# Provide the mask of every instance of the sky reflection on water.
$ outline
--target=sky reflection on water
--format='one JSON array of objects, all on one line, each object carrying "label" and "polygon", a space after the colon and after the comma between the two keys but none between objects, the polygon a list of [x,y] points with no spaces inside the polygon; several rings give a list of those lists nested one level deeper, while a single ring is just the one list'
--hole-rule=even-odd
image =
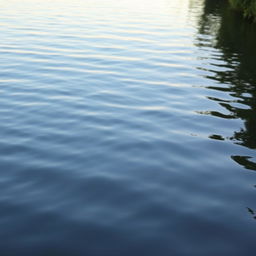
[{"label": "sky reflection on water", "polygon": [[178,0],[143,1],[113,0],[76,1],[1,0],[0,19],[0,31],[2,39],[0,43],[0,133],[0,184],[0,252],[4,255],[110,255],[141,255],[238,256],[252,254],[255,250],[255,126],[255,89],[256,75],[253,64],[256,54],[255,25],[250,25],[229,9],[224,1]]}]

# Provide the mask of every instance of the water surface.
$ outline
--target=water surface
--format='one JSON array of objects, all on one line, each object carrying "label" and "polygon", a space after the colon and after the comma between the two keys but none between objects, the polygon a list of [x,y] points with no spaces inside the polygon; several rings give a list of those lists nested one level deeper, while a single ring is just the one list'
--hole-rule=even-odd
[{"label": "water surface", "polygon": [[245,256],[255,253],[256,167],[255,151],[256,145],[256,74],[255,69],[256,47],[256,27],[243,19],[229,8],[224,1],[196,0],[112,0],[108,1],[98,0],[45,0],[0,0],[0,134],[0,254],[4,256],[11,255],[90,255],[118,256],[133,255]]}]

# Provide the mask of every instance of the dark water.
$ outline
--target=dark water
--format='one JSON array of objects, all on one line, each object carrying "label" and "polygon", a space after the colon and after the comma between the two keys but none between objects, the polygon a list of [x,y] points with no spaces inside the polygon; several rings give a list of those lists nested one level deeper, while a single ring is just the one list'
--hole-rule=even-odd
[{"label": "dark water", "polygon": [[158,256],[167,255],[212,256],[242,256],[253,255],[256,250],[255,236],[256,232],[256,154],[256,74],[255,70],[256,50],[256,26],[242,20],[240,16],[229,9],[224,1],[178,0],[112,0],[108,1],[56,0],[52,1],[26,0],[0,0],[0,133],[0,255],[36,255],[51,256],[55,255]]}]

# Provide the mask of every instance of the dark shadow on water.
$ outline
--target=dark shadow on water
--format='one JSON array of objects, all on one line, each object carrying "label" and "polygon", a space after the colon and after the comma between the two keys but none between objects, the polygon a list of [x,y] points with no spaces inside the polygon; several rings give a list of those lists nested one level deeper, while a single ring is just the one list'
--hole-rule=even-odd
[{"label": "dark shadow on water", "polygon": [[[206,78],[214,81],[216,85],[207,87],[207,89],[223,92],[228,94],[228,99],[223,99],[215,97],[208,97],[208,99],[217,102],[222,108],[224,113],[213,111],[201,112],[199,113],[226,119],[240,119],[243,123],[243,127],[239,130],[235,130],[231,136],[227,138],[237,144],[248,148],[254,150],[256,149],[256,68],[255,64],[256,54],[256,25],[242,19],[242,17],[228,6],[227,1],[219,0],[205,0],[204,10],[198,24],[199,33],[197,40],[197,47],[202,48],[213,47],[217,53],[206,58],[210,65],[210,69],[204,69],[207,73]],[[256,163],[253,156],[232,155],[231,158],[239,165],[248,170],[256,171]],[[256,219],[256,208],[246,207],[248,214],[254,219]],[[221,135],[209,135],[210,139],[225,140]],[[219,60],[224,61],[223,64],[216,64]]]},{"label": "dark shadow on water", "polygon": [[[256,210],[248,207],[246,207],[247,210],[251,217],[256,220]],[[256,188],[256,185],[253,186]]]},{"label": "dark shadow on water", "polygon": [[250,213],[255,220],[256,218],[256,212],[250,208],[248,206],[247,209],[249,213],[249,215]]},{"label": "dark shadow on water", "polygon": [[[199,20],[198,26],[199,32],[196,45],[200,48],[207,47],[212,47],[216,49],[217,54],[213,54],[207,57],[210,64],[211,69],[205,69],[207,72],[206,78],[213,80],[216,85],[207,87],[208,89],[227,93],[229,97],[228,100],[214,97],[208,97],[208,99],[215,101],[222,107],[225,114],[217,111],[213,111],[201,112],[201,114],[211,115],[219,118],[230,119],[239,119],[243,121],[243,126],[240,130],[236,130],[228,139],[239,145],[252,149],[256,149],[256,70],[255,66],[256,50],[256,25],[242,19],[242,17],[228,6],[227,2],[222,0],[206,0],[203,13]],[[237,163],[249,170],[256,170],[256,163],[252,161],[250,156],[232,156],[231,158]],[[211,135],[210,138],[215,139],[224,139],[219,135]],[[222,64],[218,64],[218,60],[222,60]]]},{"label": "dark shadow on water", "polygon": [[232,159],[236,162],[241,165],[245,168],[251,170],[256,170],[256,163],[252,161],[249,160],[253,157],[247,156],[231,156]]}]

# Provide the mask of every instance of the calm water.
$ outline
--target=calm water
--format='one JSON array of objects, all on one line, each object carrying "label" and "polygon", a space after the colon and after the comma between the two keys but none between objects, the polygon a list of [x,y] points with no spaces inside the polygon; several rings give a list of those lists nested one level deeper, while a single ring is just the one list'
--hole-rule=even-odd
[{"label": "calm water", "polygon": [[170,256],[246,256],[255,254],[256,213],[256,154],[256,73],[255,69],[256,49],[256,27],[243,20],[226,6],[225,1],[201,0],[71,0],[0,0],[0,165],[0,256],[53,256],[58,255],[87,256]]}]

